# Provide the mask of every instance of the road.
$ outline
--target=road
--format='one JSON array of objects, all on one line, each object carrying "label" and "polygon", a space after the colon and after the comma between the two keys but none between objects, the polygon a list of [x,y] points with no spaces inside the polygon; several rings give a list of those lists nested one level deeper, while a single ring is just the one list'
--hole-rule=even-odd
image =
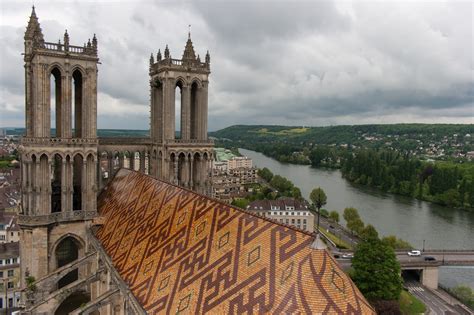
[{"label": "road", "polygon": [[430,310],[430,314],[444,315],[445,314],[460,314],[460,309],[450,304],[428,289],[423,286],[418,282],[414,280],[406,280],[405,285],[410,293],[411,293],[423,302]]},{"label": "road", "polygon": [[[396,251],[397,257],[402,267],[407,266],[420,264],[421,265],[425,264],[434,265],[446,265],[469,266],[474,266],[474,251],[447,251],[425,250],[421,256],[415,257],[407,255],[407,251]],[[425,261],[425,257],[433,257],[436,261]]]},{"label": "road", "polygon": [[320,227],[322,229],[326,230],[330,232],[340,239],[354,247],[356,246],[359,240],[357,236],[353,235],[349,232],[342,226],[336,223],[332,222],[331,223],[328,219],[321,216]]}]

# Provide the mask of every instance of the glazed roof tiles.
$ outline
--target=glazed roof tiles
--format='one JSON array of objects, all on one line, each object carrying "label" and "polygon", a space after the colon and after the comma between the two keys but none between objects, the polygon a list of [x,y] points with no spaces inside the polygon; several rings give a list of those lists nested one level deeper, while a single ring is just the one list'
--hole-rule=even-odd
[{"label": "glazed roof tiles", "polygon": [[316,250],[309,247],[315,238],[310,234],[272,221],[209,198],[136,172],[121,169],[99,198],[99,211],[104,223],[96,232],[96,236],[121,277],[148,314],[182,313],[191,314],[293,313],[356,314],[374,314],[373,310],[352,282],[326,250]]}]

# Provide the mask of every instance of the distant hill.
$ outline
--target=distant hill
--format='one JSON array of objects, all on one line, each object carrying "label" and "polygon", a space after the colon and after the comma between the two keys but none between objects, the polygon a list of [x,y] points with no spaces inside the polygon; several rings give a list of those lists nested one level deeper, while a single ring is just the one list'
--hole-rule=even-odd
[{"label": "distant hill", "polygon": [[402,124],[378,125],[375,124],[371,125],[347,125],[320,127],[284,126],[258,125],[235,125],[213,132],[209,133],[209,135],[221,140],[228,140],[253,143],[260,142],[266,143],[273,142],[299,144],[305,143],[322,144],[356,144],[364,140],[369,136],[381,136],[382,138],[399,137],[414,139],[427,139],[440,140],[445,136],[452,136],[456,133],[461,138],[468,134],[474,135],[474,124]]}]

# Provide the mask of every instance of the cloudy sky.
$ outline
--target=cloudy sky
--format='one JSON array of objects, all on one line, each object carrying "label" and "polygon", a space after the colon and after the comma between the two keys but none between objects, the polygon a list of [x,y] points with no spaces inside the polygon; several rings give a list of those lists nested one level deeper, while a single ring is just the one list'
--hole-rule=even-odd
[{"label": "cloudy sky", "polygon": [[[148,61],[150,53],[169,45],[172,57],[181,58],[190,24],[195,51],[203,58],[208,48],[211,54],[211,68],[209,104],[209,129],[214,130],[235,124],[250,124],[321,125],[406,122],[443,123],[473,123],[474,107],[473,23],[474,7],[470,1],[265,1],[258,0],[238,1],[105,1],[57,1],[35,0],[36,10],[46,41],[57,42],[67,28],[73,45],[81,45],[96,32],[99,42],[99,57],[98,128],[148,129],[149,121]],[[32,1],[0,0],[0,126],[24,126],[24,73],[22,57],[24,32],[31,10]]]}]

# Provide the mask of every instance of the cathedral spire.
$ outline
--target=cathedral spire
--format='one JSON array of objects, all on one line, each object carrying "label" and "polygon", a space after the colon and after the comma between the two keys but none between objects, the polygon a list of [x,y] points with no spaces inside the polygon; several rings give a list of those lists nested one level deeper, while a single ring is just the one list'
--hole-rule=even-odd
[{"label": "cathedral spire", "polygon": [[196,60],[196,56],[195,53],[191,39],[191,35],[189,30],[188,35],[188,39],[186,43],[185,49],[183,55],[182,60],[192,60],[192,61]]},{"label": "cathedral spire", "polygon": [[44,39],[40,25],[35,11],[35,7],[33,5],[32,10],[24,37],[25,40],[31,40],[35,43],[33,44],[39,44],[41,47],[44,43]]}]

